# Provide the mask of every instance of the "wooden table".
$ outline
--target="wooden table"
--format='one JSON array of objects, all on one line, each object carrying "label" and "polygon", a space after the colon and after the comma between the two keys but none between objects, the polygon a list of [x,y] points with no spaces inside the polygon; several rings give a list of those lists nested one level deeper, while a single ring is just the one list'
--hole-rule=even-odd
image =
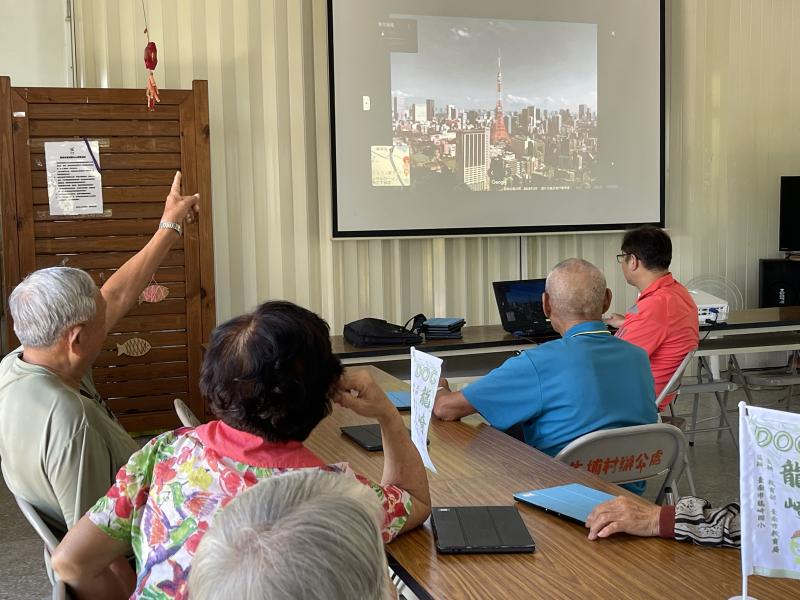
[{"label": "wooden table", "polygon": [[[538,547],[533,555],[437,555],[429,523],[397,539],[387,547],[390,554],[416,582],[411,589],[438,599],[529,599],[534,598],[563,599],[600,598],[637,600],[647,598],[705,598],[723,600],[740,593],[740,552],[730,549],[711,549],[668,540],[622,536],[590,543],[585,528],[529,506],[516,504]],[[429,475],[433,505],[511,505],[513,492],[577,482],[619,495],[627,492],[588,473],[571,468],[484,424],[446,423],[434,420],[429,432],[431,458],[440,473]],[[339,426],[371,422],[348,410],[339,407],[315,429],[306,445],[327,462],[348,461],[356,471],[380,480],[384,454],[366,452],[339,434]],[[800,581],[750,577],[750,593],[760,600],[800,598]],[[368,367],[385,390],[409,389],[407,385],[373,367]]]}]

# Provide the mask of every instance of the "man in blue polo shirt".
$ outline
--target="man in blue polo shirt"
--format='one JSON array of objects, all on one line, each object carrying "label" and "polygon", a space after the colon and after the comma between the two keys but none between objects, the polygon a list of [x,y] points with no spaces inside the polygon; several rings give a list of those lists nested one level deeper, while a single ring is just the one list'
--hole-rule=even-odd
[{"label": "man in blue polo shirt", "polygon": [[526,443],[552,456],[578,437],[597,430],[657,422],[653,381],[647,352],[610,334],[600,317],[610,306],[611,293],[600,270],[589,262],[579,259],[568,259],[558,264],[548,275],[543,301],[544,311],[562,338],[523,352],[459,392],[451,392],[444,379],[432,412],[440,419],[452,421],[478,411],[494,427],[504,430],[521,423]]}]

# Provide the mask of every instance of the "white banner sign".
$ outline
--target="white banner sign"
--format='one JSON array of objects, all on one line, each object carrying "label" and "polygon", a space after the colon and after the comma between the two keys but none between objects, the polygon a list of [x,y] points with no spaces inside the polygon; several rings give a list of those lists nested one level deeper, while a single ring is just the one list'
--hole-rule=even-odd
[{"label": "white banner sign", "polygon": [[800,579],[800,415],[787,412],[749,406],[741,402],[740,407],[740,461],[742,568],[744,576],[757,575]]},{"label": "white banner sign", "polygon": [[44,143],[50,215],[82,215],[103,213],[102,185],[99,160],[99,141],[76,140],[70,141]]},{"label": "white banner sign", "polygon": [[419,452],[425,466],[433,472],[437,472],[428,454],[427,441],[427,434],[441,371],[442,359],[417,350],[411,347],[411,424],[412,440]]}]

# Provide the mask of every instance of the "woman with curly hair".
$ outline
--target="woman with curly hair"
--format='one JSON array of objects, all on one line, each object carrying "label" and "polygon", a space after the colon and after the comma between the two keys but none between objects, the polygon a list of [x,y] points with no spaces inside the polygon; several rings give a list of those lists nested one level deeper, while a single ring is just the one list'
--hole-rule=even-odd
[{"label": "woman with curly hair", "polygon": [[[53,557],[53,567],[77,598],[108,598],[187,599],[188,578],[193,554],[217,512],[243,491],[263,480],[304,469],[315,469],[349,477],[372,489],[381,503],[383,514],[382,536],[385,543],[422,523],[430,514],[430,497],[425,469],[396,409],[366,371],[344,371],[331,349],[327,323],[313,313],[289,302],[277,301],[261,304],[254,312],[231,319],[214,330],[202,366],[200,388],[218,419],[195,428],[182,428],[154,438],[121,469],[113,486],[65,537]],[[378,484],[352,471],[347,463],[325,464],[302,443],[331,409],[332,400],[380,423],[384,449],[383,480]],[[136,573],[119,568],[117,558],[133,551],[136,559]]]}]

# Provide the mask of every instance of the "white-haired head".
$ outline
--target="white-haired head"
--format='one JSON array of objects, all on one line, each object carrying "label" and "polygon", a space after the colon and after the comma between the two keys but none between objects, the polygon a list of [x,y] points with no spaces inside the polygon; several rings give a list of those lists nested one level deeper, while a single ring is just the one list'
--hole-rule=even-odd
[{"label": "white-haired head", "polygon": [[576,258],[571,258],[558,263],[548,274],[546,282],[546,291],[550,299],[551,311],[565,318],[580,320],[600,320],[604,309],[604,304],[606,297],[606,281],[602,272],[590,262]]},{"label": "white-haired head", "polygon": [[310,469],[269,478],[245,491],[220,512],[199,545],[193,559],[189,580],[190,595],[193,600],[211,600],[222,596],[246,600],[287,599],[323,600],[357,598],[367,600],[385,600],[389,591],[386,558],[380,531],[383,518],[381,506],[373,490],[346,475]]},{"label": "white-haired head", "polygon": [[67,267],[50,267],[33,272],[14,288],[9,298],[9,307],[14,325],[14,332],[24,347],[49,347],[54,345],[69,328],[82,323],[87,323],[95,317],[97,310],[96,299],[97,287],[89,274],[79,269]]}]

